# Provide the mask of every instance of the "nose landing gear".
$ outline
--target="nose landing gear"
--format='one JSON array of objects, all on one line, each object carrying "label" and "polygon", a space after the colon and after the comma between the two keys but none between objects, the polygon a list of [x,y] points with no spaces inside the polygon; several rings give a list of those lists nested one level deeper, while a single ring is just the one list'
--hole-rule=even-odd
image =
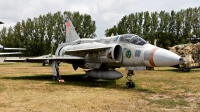
[{"label": "nose landing gear", "polygon": [[126,87],[129,88],[134,88],[135,86],[135,84],[132,80],[132,76],[134,75],[134,71],[132,70],[128,70],[127,77],[126,77],[128,81],[126,84]]}]

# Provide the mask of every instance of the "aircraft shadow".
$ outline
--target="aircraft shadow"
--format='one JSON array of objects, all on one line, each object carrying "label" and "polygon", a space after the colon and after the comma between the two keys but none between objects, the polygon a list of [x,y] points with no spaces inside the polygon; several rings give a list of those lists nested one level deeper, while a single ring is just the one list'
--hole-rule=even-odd
[{"label": "aircraft shadow", "polygon": [[28,76],[10,77],[4,77],[0,78],[3,79],[20,80],[28,80],[45,81],[51,81],[53,82],[49,84],[53,84],[70,85],[80,86],[93,87],[112,87],[117,86],[115,80],[101,80],[101,79],[99,80],[91,78],[82,78],[86,75],[84,74],[77,74],[65,75],[61,75],[62,79],[66,80],[65,81],[65,83],[59,83],[53,80],[53,79],[52,75],[44,75],[46,74],[42,75]]},{"label": "aircraft shadow", "polygon": [[82,78],[86,75],[84,74],[77,74],[65,75],[61,75],[62,79],[66,80],[65,81],[65,83],[59,83],[53,80],[53,79],[52,75],[48,75],[42,74],[44,75],[27,76],[11,77],[3,77],[0,79],[23,80],[27,80],[44,81],[51,81],[47,84],[58,85],[71,85],[75,86],[90,87],[99,87],[111,89],[115,89],[127,91],[135,91],[149,93],[156,93],[151,90],[146,89],[139,87],[137,87],[133,89],[127,89],[125,85],[126,84],[122,85],[116,84],[116,80],[106,80],[90,78]]},{"label": "aircraft shadow", "polygon": [[164,69],[158,70],[160,69],[156,70],[153,71],[167,71],[179,73],[187,73],[192,72],[190,73],[195,72],[200,72],[200,69],[198,68],[193,68],[189,71],[185,71],[177,69]]},{"label": "aircraft shadow", "polygon": [[166,71],[179,73],[180,71],[180,73],[184,71],[181,71],[177,69],[162,69],[160,70],[153,70],[156,71]]}]

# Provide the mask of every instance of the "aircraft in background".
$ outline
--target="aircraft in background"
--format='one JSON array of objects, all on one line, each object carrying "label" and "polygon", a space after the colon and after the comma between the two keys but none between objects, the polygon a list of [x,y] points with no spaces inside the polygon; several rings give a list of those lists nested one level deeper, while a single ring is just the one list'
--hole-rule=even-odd
[{"label": "aircraft in background", "polygon": [[[27,50],[24,48],[4,48],[1,44],[0,46],[0,50]],[[0,52],[0,55],[4,55],[15,54],[22,54],[22,52]]]},{"label": "aircraft in background", "polygon": [[[128,70],[127,77],[128,82],[126,84],[126,88],[135,87],[135,83],[133,82],[132,77],[134,74],[134,70],[146,70],[146,66],[151,67],[159,67],[172,66],[184,62],[182,58],[176,54],[170,51],[155,46],[148,43],[137,35],[133,34],[124,34],[115,36],[90,39],[91,38],[84,39],[80,39],[72,23],[68,17],[65,17],[66,25],[66,42],[59,45],[55,53],[55,57],[47,57],[31,58],[27,58],[20,61],[30,62],[49,63],[53,71],[53,75],[54,79],[58,81],[62,81],[59,72],[59,68],[58,66],[60,62],[63,62],[72,64],[74,70],[78,70],[78,67],[85,69],[87,69],[85,78],[87,77],[91,77],[99,79],[105,79],[114,80],[122,77],[124,75],[114,69],[116,68],[125,67],[126,70]],[[11,61],[17,61],[12,59],[10,60],[5,59],[6,62]]]},{"label": "aircraft in background", "polygon": [[[27,50],[24,48],[4,48],[0,43],[0,50]],[[23,54],[20,52],[0,52],[0,55],[4,55],[15,54]],[[4,24],[4,23],[0,21],[0,24]]]}]

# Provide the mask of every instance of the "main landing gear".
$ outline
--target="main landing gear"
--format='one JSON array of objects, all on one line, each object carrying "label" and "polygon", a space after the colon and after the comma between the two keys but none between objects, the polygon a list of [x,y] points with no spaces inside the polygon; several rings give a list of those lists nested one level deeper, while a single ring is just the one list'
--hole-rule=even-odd
[{"label": "main landing gear", "polygon": [[58,63],[59,65],[58,61],[52,61],[50,64],[52,68],[53,72],[53,78],[54,80],[59,82],[60,83],[65,82],[62,78],[61,80],[61,76],[59,74],[59,70]]},{"label": "main landing gear", "polygon": [[126,84],[127,89],[128,88],[132,88],[133,87],[134,89],[135,85],[135,84],[132,80],[132,76],[134,75],[134,71],[132,70],[128,70],[127,77],[126,77],[128,81]]}]

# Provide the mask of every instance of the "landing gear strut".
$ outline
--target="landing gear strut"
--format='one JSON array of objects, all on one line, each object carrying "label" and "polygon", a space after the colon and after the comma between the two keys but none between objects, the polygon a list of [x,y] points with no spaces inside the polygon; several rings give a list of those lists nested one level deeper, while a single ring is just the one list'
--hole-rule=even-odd
[{"label": "landing gear strut", "polygon": [[56,77],[54,74],[53,79],[53,80],[57,81],[61,79],[61,76],[59,74],[59,68],[57,66],[56,70],[56,74],[57,72]]},{"label": "landing gear strut", "polygon": [[50,64],[52,68],[53,72],[53,79],[56,81],[60,82],[64,82],[63,78],[62,80],[59,74],[59,70],[58,63],[59,65],[58,61],[52,61]]},{"label": "landing gear strut", "polygon": [[127,77],[126,77],[128,81],[126,84],[126,87],[129,88],[135,87],[135,84],[132,80],[132,76],[134,75],[134,71],[132,70],[128,70]]}]

